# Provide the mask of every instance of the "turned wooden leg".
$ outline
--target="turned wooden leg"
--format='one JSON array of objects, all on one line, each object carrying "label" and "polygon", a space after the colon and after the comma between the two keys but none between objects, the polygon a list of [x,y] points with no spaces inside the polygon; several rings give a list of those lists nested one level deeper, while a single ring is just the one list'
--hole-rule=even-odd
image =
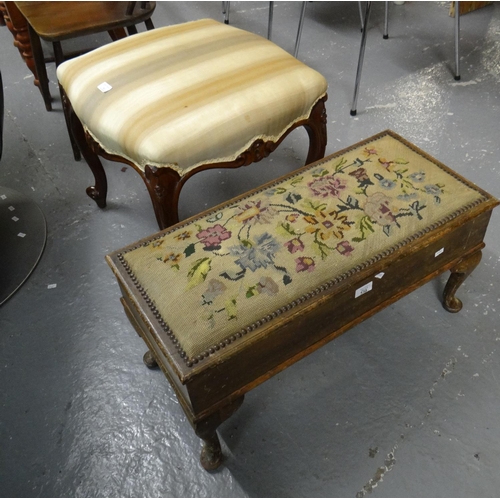
[{"label": "turned wooden leg", "polygon": [[244,397],[243,395],[228,405],[220,409],[205,419],[193,424],[196,435],[204,441],[204,445],[200,457],[200,461],[205,470],[209,471],[217,469],[221,464],[223,460],[223,456],[219,439],[217,433],[217,429],[221,423],[228,419],[243,403]]},{"label": "turned wooden leg", "polygon": [[327,143],[327,120],[325,102],[327,100],[327,96],[318,101],[311,112],[308,122],[304,125],[309,136],[310,145],[306,161],[306,165],[321,159],[324,157]]},{"label": "turned wooden leg", "polygon": [[159,366],[154,356],[150,350],[149,350],[144,354],[143,358],[143,362],[149,369],[153,369]]},{"label": "turned wooden leg", "polygon": [[180,192],[183,184],[178,173],[167,167],[159,168],[146,165],[143,178],[151,198],[157,221],[160,229],[164,229],[178,222],[179,221],[178,212],[178,204]]},{"label": "turned wooden leg", "polygon": [[[88,196],[94,200],[100,208],[106,208],[107,184],[107,180],[105,172],[101,162],[97,154],[89,146],[83,126],[71,107],[68,102],[69,107],[68,111],[72,134],[77,144],[93,174],[95,179],[95,185],[88,187],[86,191]],[[61,92],[66,100],[64,91],[61,87]]]},{"label": "turned wooden leg", "polygon": [[467,256],[460,260],[451,270],[451,274],[448,280],[443,293],[443,306],[447,311],[455,313],[461,310],[462,306],[461,300],[455,297],[455,293],[465,280],[476,267],[479,263],[482,257],[482,252],[479,250]]}]

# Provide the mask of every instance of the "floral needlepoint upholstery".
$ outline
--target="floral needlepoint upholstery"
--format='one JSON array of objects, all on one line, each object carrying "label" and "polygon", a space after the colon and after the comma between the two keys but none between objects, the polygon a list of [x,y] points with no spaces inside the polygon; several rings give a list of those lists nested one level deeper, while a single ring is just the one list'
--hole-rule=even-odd
[{"label": "floral needlepoint upholstery", "polygon": [[483,195],[472,186],[461,181],[448,170],[391,132],[385,132],[341,153],[333,155],[284,179],[171,230],[154,236],[144,244],[122,255],[177,339],[188,358],[195,358],[226,339],[323,284],[388,250],[405,244],[420,233],[455,217],[483,199]]}]

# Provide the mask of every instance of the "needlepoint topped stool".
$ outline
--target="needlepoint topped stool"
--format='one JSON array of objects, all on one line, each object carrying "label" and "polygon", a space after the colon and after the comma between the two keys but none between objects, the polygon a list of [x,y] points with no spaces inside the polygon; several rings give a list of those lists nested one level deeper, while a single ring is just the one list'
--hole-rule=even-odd
[{"label": "needlepoint topped stool", "polygon": [[149,347],[145,361],[150,365],[159,364],[172,384],[197,434],[206,441],[201,461],[207,469],[220,465],[221,455],[215,428],[239,406],[245,393],[263,381],[446,270],[453,271],[444,291],[444,308],[455,313],[463,306],[454,293],[480,260],[484,234],[493,208],[498,201],[393,132],[386,131],[256,190],[145,239],[107,257],[122,289],[122,302],[133,325]]},{"label": "needlepoint topped stool", "polygon": [[113,43],[58,66],[57,75],[69,105],[74,136],[95,177],[95,184],[87,192],[100,206],[104,206],[107,187],[105,174],[98,156],[129,164],[141,175],[149,191],[160,228],[164,228],[178,221],[177,203],[182,186],[194,173],[209,168],[239,167],[259,160],[269,155],[292,130],[304,125],[311,141],[306,163],[323,158],[326,145],[326,123],[325,106],[327,83],[323,76],[305,65],[271,42],[259,36],[209,19],[205,19],[144,32]]}]

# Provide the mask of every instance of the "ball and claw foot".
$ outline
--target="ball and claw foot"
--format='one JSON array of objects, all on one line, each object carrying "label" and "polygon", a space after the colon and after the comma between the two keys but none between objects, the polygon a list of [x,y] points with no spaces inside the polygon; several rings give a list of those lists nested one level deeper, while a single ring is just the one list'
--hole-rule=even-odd
[{"label": "ball and claw foot", "polygon": [[146,366],[150,369],[154,369],[154,368],[158,367],[158,365],[152,353],[148,350],[144,355],[143,357],[143,361]]}]

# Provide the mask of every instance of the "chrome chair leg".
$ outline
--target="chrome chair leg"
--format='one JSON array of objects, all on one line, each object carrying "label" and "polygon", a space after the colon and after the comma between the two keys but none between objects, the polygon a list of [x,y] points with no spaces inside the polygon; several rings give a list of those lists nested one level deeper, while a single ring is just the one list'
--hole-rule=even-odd
[{"label": "chrome chair leg", "polygon": [[364,26],[364,19],[362,5],[361,1],[358,1],[358,5],[359,11],[361,28],[361,32],[363,32]]},{"label": "chrome chair leg", "polygon": [[354,117],[357,113],[357,104],[361,74],[363,63],[366,44],[366,40],[368,28],[368,24],[371,8],[371,1],[367,1],[366,5],[364,21],[364,30],[363,28],[361,43],[356,76],[354,93],[352,105],[350,113]]},{"label": "chrome chair leg", "polygon": [[230,1],[222,1],[222,13],[224,17],[224,22],[225,24],[229,24],[229,17],[230,5]]},{"label": "chrome chair leg", "polygon": [[272,36],[273,13],[274,7],[274,1],[270,1],[269,4],[269,10],[268,29],[268,37],[267,35],[268,40],[271,40]]},{"label": "chrome chair leg", "polygon": [[388,16],[389,4],[388,0],[386,0],[385,3],[385,13],[384,32],[383,37],[384,39],[388,39],[389,38],[388,31]]},{"label": "chrome chair leg", "polygon": [[460,38],[460,10],[459,12],[460,2],[457,0],[455,0],[455,59],[455,75],[454,77],[457,81],[461,79],[460,70],[460,56],[459,52]]},{"label": "chrome chair leg", "polygon": [[296,57],[297,59],[299,48],[303,25],[305,14],[306,7],[307,3],[306,1],[302,1],[302,6],[298,29],[296,41],[294,52],[294,57]]}]

